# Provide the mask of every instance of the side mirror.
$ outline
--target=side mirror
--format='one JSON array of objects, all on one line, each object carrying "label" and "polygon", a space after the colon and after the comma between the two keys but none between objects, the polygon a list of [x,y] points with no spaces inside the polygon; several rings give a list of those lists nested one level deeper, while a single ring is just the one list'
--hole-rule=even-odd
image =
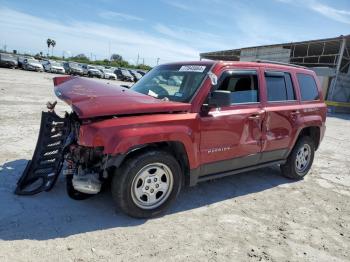
[{"label": "side mirror", "polygon": [[223,107],[231,105],[231,93],[230,91],[220,90],[215,90],[217,91],[213,91],[210,96],[209,99],[208,103],[210,107]]}]

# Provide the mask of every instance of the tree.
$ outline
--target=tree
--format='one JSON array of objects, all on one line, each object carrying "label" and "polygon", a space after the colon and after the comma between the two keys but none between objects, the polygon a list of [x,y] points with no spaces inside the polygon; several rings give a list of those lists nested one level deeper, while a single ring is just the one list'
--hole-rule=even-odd
[{"label": "tree", "polygon": [[47,56],[49,56],[49,49],[52,44],[52,41],[49,37],[46,42],[48,47],[48,51]]},{"label": "tree", "polygon": [[73,57],[67,58],[73,61],[82,62],[86,62],[86,63],[90,62],[89,58],[86,55],[82,53],[80,54],[79,54]]},{"label": "tree", "polygon": [[56,41],[55,40],[51,40],[52,52],[52,57],[53,55],[53,48],[55,47],[56,43]]},{"label": "tree", "polygon": [[86,55],[82,53],[83,54],[79,54],[74,57],[76,58],[85,60],[89,60],[87,56]]},{"label": "tree", "polygon": [[121,55],[117,54],[112,54],[110,59],[112,60],[110,61],[123,61],[123,59]]}]

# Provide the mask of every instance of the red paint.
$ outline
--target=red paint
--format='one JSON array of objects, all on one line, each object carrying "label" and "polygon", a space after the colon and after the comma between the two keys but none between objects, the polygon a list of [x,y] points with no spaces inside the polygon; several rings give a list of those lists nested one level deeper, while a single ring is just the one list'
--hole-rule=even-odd
[{"label": "red paint", "polygon": [[[82,119],[101,116],[116,115],[125,115],[143,113],[156,113],[169,112],[188,111],[191,106],[190,104],[167,101],[163,101],[143,94],[138,93],[127,88],[101,83],[84,78],[76,77],[67,78],[61,83],[63,84],[55,85],[55,92],[58,97],[68,103],[78,115]],[[58,81],[62,81],[59,76]],[[57,77],[53,79],[57,81]]]},{"label": "red paint", "polygon": [[[258,72],[260,103],[241,105],[234,105],[223,108],[219,111],[212,108],[207,116],[201,116],[201,108],[211,88],[210,79],[206,79],[190,103],[166,102],[120,87],[99,83],[82,78],[71,78],[55,87],[55,92],[75,110],[80,118],[84,119],[98,116],[113,115],[118,117],[81,125],[78,144],[91,147],[104,146],[104,153],[113,155],[125,153],[135,146],[165,141],[177,141],[183,144],[187,153],[191,169],[196,168],[202,164],[215,162],[232,158],[254,154],[260,152],[282,149],[291,149],[295,143],[298,135],[304,127],[313,126],[320,127],[321,140],[325,131],[326,106],[321,96],[320,101],[302,102],[296,78],[298,72],[312,75],[316,80],[317,78],[313,71],[301,68],[273,64],[246,62],[212,62],[213,67],[211,71],[219,77],[223,71],[231,69],[254,69]],[[264,73],[265,69],[285,71],[291,74],[296,94],[296,101],[289,102],[273,103],[267,101]],[[208,155],[208,151],[216,148],[222,148],[219,152]],[[180,64],[209,64],[205,62],[189,62]],[[322,89],[317,81],[320,95]],[[251,119],[254,115],[259,117]]]}]

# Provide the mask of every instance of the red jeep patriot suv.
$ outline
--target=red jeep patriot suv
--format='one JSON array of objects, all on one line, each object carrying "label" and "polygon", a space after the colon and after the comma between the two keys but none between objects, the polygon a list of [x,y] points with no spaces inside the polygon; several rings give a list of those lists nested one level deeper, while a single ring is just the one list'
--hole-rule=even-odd
[{"label": "red jeep patriot suv", "polygon": [[326,108],[315,72],[302,67],[285,64],[260,61],[250,62],[197,61],[197,62],[174,63],[157,66],[129,89],[71,76],[54,78],[55,94],[71,106],[73,111],[60,118],[54,111],[55,104],[48,103],[49,112],[42,112],[42,121],[36,149],[17,185],[16,193],[26,195],[51,190],[61,170],[66,177],[68,195],[75,199],[83,199],[99,192],[104,184],[110,183],[114,200],[121,210],[133,217],[149,217],[157,215],[172,203],[184,185],[194,186],[197,182],[213,179],[272,165],[279,165],[284,176],[295,179],[302,179],[310,170],[315,153],[323,137],[325,129]]}]

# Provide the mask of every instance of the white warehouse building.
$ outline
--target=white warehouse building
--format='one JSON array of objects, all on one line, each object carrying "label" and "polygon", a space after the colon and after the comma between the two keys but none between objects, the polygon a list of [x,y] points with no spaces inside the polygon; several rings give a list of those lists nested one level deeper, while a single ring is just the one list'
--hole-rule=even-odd
[{"label": "white warehouse building", "polygon": [[322,85],[323,91],[328,104],[336,111],[346,111],[350,112],[350,35],[342,36],[333,38],[287,43],[261,46],[249,47],[237,49],[209,52],[200,54],[200,59],[239,61],[246,61],[267,60],[294,64],[308,67],[315,71],[319,78]]}]

